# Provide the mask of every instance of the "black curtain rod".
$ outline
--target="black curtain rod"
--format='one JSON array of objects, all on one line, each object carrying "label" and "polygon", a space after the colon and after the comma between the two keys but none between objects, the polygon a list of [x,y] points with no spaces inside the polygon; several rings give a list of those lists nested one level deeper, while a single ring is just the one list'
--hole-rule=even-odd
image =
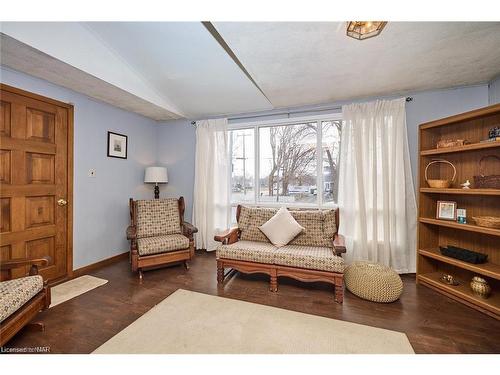
[{"label": "black curtain rod", "polygon": [[[339,110],[342,108],[337,106],[338,107],[332,107],[320,109],[301,110],[293,111],[282,112],[266,114],[257,115],[251,116],[233,117],[228,118],[228,120],[240,120],[257,118],[264,117],[295,114],[298,113],[319,112],[326,111]],[[409,102],[413,101],[413,97],[406,97],[406,102]],[[196,121],[192,121],[190,125],[196,125]]]}]

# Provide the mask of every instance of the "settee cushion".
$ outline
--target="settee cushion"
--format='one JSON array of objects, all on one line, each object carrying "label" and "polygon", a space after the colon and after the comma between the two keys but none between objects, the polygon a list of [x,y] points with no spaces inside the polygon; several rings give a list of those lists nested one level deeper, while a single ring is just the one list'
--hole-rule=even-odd
[{"label": "settee cushion", "polygon": [[178,200],[174,198],[170,198],[166,199],[142,200],[137,200],[137,238],[152,237],[163,235],[176,234],[181,234],[181,226],[178,203]]},{"label": "settee cushion", "polygon": [[4,321],[7,318],[18,310],[39,292],[43,289],[43,278],[39,275],[24,277],[0,282],[0,322]]},{"label": "settee cushion", "polygon": [[344,273],[344,261],[340,256],[336,256],[332,248],[324,247],[304,246],[296,245],[286,245],[276,250],[274,258],[274,264],[309,269],[340,273]]},{"label": "settee cushion", "polygon": [[270,243],[254,241],[247,241],[243,240],[229,245],[221,245],[217,248],[216,253],[217,258],[221,258],[257,262],[259,263],[274,264],[274,256],[277,248]]},{"label": "settee cushion", "polygon": [[172,251],[180,250],[189,248],[189,240],[186,236],[179,234],[170,234],[172,235],[167,235],[151,237],[139,238],[137,241],[139,255],[149,255]]},{"label": "settee cushion", "polygon": [[282,206],[273,217],[261,226],[258,228],[263,232],[273,245],[278,247],[286,245],[305,229],[301,226],[300,226],[286,208]]},{"label": "settee cushion", "polygon": [[238,226],[241,232],[240,239],[247,241],[270,242],[269,240],[259,228],[261,226],[269,220],[276,214],[277,210],[273,208],[257,208],[241,206],[240,217],[239,215]]},{"label": "settee cushion", "polygon": [[[329,210],[290,210],[290,212],[299,225],[305,229],[293,239],[290,244],[295,245],[325,247],[333,247],[333,237],[337,230],[335,219],[335,209]],[[241,206],[241,209],[238,224],[241,234],[241,240],[265,242],[269,242],[268,239],[259,228],[261,226],[274,216],[278,209],[271,208],[261,208]]]}]

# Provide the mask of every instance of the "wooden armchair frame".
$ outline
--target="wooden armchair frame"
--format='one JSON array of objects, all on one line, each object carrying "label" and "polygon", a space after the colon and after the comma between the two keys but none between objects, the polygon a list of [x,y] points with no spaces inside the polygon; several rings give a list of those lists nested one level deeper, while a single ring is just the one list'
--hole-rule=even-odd
[{"label": "wooden armchair frame", "polygon": [[[32,319],[41,311],[49,308],[51,301],[50,289],[46,280],[44,280],[43,289],[39,292],[15,312],[3,321],[0,325],[0,346],[4,346],[14,335],[27,325],[31,325],[40,330],[44,331],[44,324],[40,322],[31,322]],[[2,280],[10,280],[10,270],[25,266],[31,266],[29,276],[38,275],[38,266],[48,265],[49,261],[46,257],[39,259],[14,259],[1,261],[0,266]]]},{"label": "wooden armchair frame", "polygon": [[198,232],[198,229],[183,219],[185,210],[185,205],[184,198],[180,197],[178,200],[179,215],[183,235],[189,239],[189,247],[185,249],[150,255],[145,255],[141,256],[138,251],[137,244],[137,202],[130,198],[129,202],[131,225],[126,229],[127,239],[131,242],[130,255],[131,267],[133,272],[138,272],[141,280],[143,279],[143,268],[153,267],[172,263],[183,262],[185,268],[189,269],[189,262],[195,255],[194,233]]},{"label": "wooden armchair frame", "polygon": [[[284,276],[289,277],[304,282],[315,282],[320,281],[329,283],[334,286],[335,296],[335,300],[339,303],[343,303],[344,288],[343,287],[343,274],[331,272],[270,264],[222,258],[217,258],[217,281],[219,285],[222,285],[227,274],[223,273],[225,268],[231,268],[241,272],[249,274],[256,273],[262,273],[270,275],[270,291],[277,292],[278,288],[278,276]],[[214,236],[214,240],[225,244],[231,244],[239,241],[241,232],[238,227],[229,229],[225,232],[218,235]],[[335,233],[333,239],[333,248],[336,254],[339,255],[346,252],[345,241],[342,235]],[[241,206],[238,204],[236,214],[237,221],[239,221],[241,210]],[[337,209],[335,214],[337,229],[339,225],[339,210]]]}]

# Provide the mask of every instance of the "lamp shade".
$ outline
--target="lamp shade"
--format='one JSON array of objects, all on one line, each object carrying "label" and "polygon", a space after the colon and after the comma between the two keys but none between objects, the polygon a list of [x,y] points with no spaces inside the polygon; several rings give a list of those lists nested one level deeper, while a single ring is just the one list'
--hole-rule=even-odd
[{"label": "lamp shade", "polygon": [[145,173],[144,183],[167,183],[168,181],[167,168],[163,167],[147,167]]}]

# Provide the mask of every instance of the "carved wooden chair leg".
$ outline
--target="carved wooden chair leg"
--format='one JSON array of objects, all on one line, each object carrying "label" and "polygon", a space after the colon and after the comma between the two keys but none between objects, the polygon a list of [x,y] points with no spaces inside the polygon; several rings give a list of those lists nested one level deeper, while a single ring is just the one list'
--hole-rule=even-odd
[{"label": "carved wooden chair leg", "polygon": [[273,292],[277,292],[278,290],[278,283],[277,276],[275,275],[271,275],[270,280],[270,291]]},{"label": "carved wooden chair leg", "polygon": [[343,284],[343,277],[336,277],[335,280],[335,301],[338,303],[342,304],[343,302],[344,289]]},{"label": "carved wooden chair leg", "polygon": [[187,260],[186,259],[183,263],[186,270],[189,270],[189,264]]},{"label": "carved wooden chair leg", "polygon": [[222,264],[218,262],[217,263],[217,282],[218,284],[222,284],[224,280],[224,268]]},{"label": "carved wooden chair leg", "polygon": [[139,275],[139,279],[142,283],[143,279],[143,273],[142,269],[139,268],[138,271]]}]

